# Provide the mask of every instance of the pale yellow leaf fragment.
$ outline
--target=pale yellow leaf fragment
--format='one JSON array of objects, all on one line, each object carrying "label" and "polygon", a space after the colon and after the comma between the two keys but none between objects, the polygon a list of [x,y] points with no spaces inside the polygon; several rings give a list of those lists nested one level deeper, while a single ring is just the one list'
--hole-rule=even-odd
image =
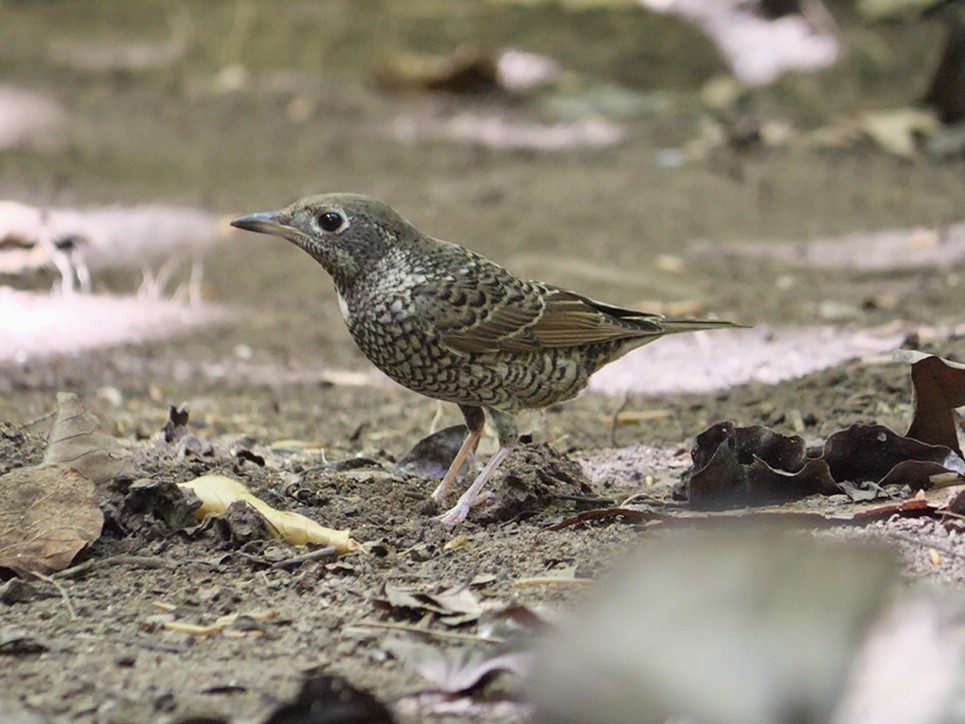
[{"label": "pale yellow leaf fragment", "polygon": [[200,625],[174,621],[163,624],[163,629],[170,631],[195,636],[206,636],[221,633],[224,626],[214,625]]},{"label": "pale yellow leaf fragment", "polygon": [[469,542],[468,536],[461,534],[444,544],[443,551],[447,552],[465,547]]},{"label": "pale yellow leaf fragment", "polygon": [[341,530],[326,528],[306,517],[293,512],[276,510],[255,496],[240,482],[224,476],[214,474],[202,476],[179,486],[193,491],[203,503],[197,512],[199,518],[224,513],[233,502],[240,501],[246,502],[265,518],[280,536],[293,545],[305,545],[310,543],[333,546],[341,554],[361,550],[361,545],[350,537],[350,529]]}]

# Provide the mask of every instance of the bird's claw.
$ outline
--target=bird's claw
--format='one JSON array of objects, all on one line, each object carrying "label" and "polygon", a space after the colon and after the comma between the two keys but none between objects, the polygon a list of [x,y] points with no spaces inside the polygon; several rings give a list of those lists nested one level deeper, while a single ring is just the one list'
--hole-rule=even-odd
[{"label": "bird's claw", "polygon": [[441,522],[448,525],[454,525],[463,522],[472,508],[491,497],[492,493],[488,491],[484,491],[473,498],[468,499],[464,496],[450,509],[435,518]]},{"label": "bird's claw", "polygon": [[464,521],[468,515],[469,509],[461,506],[457,502],[457,505],[435,518],[437,520],[447,525],[455,525]]}]

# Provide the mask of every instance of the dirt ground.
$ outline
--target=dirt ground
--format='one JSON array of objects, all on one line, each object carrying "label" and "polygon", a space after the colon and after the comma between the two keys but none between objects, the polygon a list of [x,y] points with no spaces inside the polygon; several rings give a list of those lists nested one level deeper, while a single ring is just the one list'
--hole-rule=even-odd
[{"label": "dirt ground", "polygon": [[[675,111],[622,119],[627,135],[618,146],[545,152],[392,135],[393,124],[466,114],[528,122],[546,119],[543,107],[517,98],[387,94],[372,83],[377,58],[401,46],[446,52],[450,43],[420,41],[418,20],[374,2],[354,16],[344,8],[290,2],[285,12],[307,25],[328,25],[340,42],[299,35],[299,43],[273,43],[238,3],[185,4],[184,17],[148,2],[145,19],[99,2],[81,19],[64,3],[3,5],[17,20],[0,30],[10,81],[46,94],[67,117],[49,140],[2,151],[0,196],[31,203],[73,206],[170,202],[231,216],[276,208],[307,192],[346,190],[383,197],[426,232],[466,244],[526,276],[543,279],[618,304],[714,315],[756,326],[718,348],[709,333],[679,353],[705,362],[699,377],[676,359],[632,362],[611,385],[543,412],[533,444],[514,455],[492,485],[493,500],[456,529],[438,524],[430,498],[437,476],[398,471],[394,464],[428,432],[461,423],[457,410],[401,389],[374,372],[346,334],[329,280],[308,257],[283,242],[229,231],[200,240],[182,256],[203,266],[202,304],[229,311],[220,322],[130,343],[68,354],[23,350],[0,365],[0,473],[41,461],[58,391],[72,391],[133,457],[136,474],[104,490],[105,532],[67,572],[17,588],[8,576],[0,595],[0,720],[25,722],[260,721],[295,696],[308,670],[337,674],[388,704],[402,721],[473,717],[497,721],[526,720],[530,713],[519,679],[505,674],[466,696],[428,702],[412,695],[436,687],[394,648],[399,638],[428,642],[443,652],[492,650],[490,617],[513,606],[554,619],[627,552],[647,545],[659,527],[617,520],[546,530],[581,511],[642,494],[655,506],[674,506],[670,491],[687,468],[693,437],[713,423],[765,424],[813,443],[856,422],[877,422],[904,432],[913,407],[908,368],[887,356],[893,347],[923,349],[962,362],[962,258],[921,267],[898,260],[885,268],[823,267],[776,255],[730,253],[749,241],[792,249],[811,239],[861,234],[856,247],[875,255],[879,231],[925,229],[941,233],[961,217],[962,161],[896,157],[862,144],[840,149],[725,147],[693,164],[662,166],[659,152],[692,139],[702,122],[694,100],[703,80],[722,69],[721,60],[689,29],[676,30],[692,43],[692,63],[675,63],[671,45],[639,58],[638,37],[669,32],[666,18],[625,10],[622,24],[594,12],[583,17],[585,34],[625,28],[602,57],[590,57],[573,39],[572,19],[562,11],[495,10],[480,2],[451,16],[425,2],[426,30],[557,54],[587,85],[612,80],[614,69],[665,63],[665,77],[626,72],[617,80],[645,94],[660,86],[676,94]],[[298,559],[305,552],[273,539],[257,520],[235,513],[228,522],[187,529],[163,491],[209,472],[235,477],[273,505],[352,532],[365,553]],[[961,537],[930,518],[832,526],[831,536],[883,540],[898,549],[905,586],[934,583],[957,593],[965,580]],[[189,33],[185,54],[146,68],[95,66],[102,35],[118,24],[159,53],[186,18],[193,29],[212,23],[226,34]],[[430,594],[466,588],[485,612],[454,624],[435,608],[391,604],[391,592],[403,589]],[[95,290],[130,294],[167,252],[147,249],[141,264],[95,269]],[[188,438],[164,442],[171,405],[189,411]],[[779,369],[793,355],[814,365],[776,384],[754,371]],[[208,635],[165,627],[172,622],[207,625],[234,613],[242,617]],[[829,351],[870,334],[882,341],[823,365]],[[352,41],[374,16],[384,40],[360,51]],[[23,289],[48,290],[56,276],[52,272],[4,281]],[[849,110],[836,94],[810,117]],[[892,102],[898,90],[872,84],[877,102]],[[790,347],[766,346],[790,330],[798,335]],[[773,112],[773,99],[764,94],[754,113]],[[903,96],[910,103],[921,79],[909,78]],[[29,29],[44,28],[39,51]],[[914,26],[915,41],[935,30]]]}]

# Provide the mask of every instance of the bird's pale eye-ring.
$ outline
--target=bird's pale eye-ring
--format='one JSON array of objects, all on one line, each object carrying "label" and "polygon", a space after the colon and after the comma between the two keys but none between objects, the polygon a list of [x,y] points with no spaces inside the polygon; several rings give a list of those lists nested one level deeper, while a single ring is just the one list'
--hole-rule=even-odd
[{"label": "bird's pale eye-ring", "polygon": [[334,232],[341,228],[345,222],[344,218],[340,213],[329,211],[320,214],[317,219],[319,227],[323,230],[329,232]]}]

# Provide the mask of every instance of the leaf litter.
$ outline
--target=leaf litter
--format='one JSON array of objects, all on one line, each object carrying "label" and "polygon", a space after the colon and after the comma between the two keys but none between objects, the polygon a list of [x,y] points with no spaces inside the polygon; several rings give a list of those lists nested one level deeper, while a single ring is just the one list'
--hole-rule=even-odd
[{"label": "leaf litter", "polygon": [[[925,495],[939,488],[965,492],[965,462],[961,453],[957,407],[965,405],[965,366],[935,356],[900,350],[895,359],[910,363],[914,398],[914,416],[906,434],[901,435],[880,424],[856,424],[830,434],[821,445],[809,445],[802,436],[781,434],[763,425],[739,427],[729,420],[717,423],[697,435],[691,453],[692,467],[683,473],[681,483],[674,489],[674,497],[687,503],[688,512],[735,511],[725,517],[755,515],[747,509],[781,505],[786,507],[768,510],[766,515],[833,520],[863,520],[884,515],[958,514],[958,496],[944,492]],[[612,507],[584,512],[551,526],[554,531],[579,523],[619,518],[639,522],[712,520],[715,516],[655,508]],[[845,494],[854,504],[886,498],[890,503],[829,512],[784,505],[815,496],[829,498]]]},{"label": "leaf litter", "polygon": [[80,551],[97,540],[102,530],[103,516],[99,506],[98,487],[129,470],[130,461],[115,439],[99,431],[97,420],[84,409],[75,394],[59,393],[59,406],[43,461],[40,465],[13,469],[0,477],[0,498],[5,502],[0,508],[0,568],[8,568],[26,577],[32,574],[47,575],[68,567]]},{"label": "leaf litter", "polygon": [[[284,585],[311,591],[323,585],[328,592],[312,603],[325,611],[327,595],[339,600],[350,592],[335,593],[332,584],[394,572],[383,583],[383,593],[364,606],[400,623],[394,636],[419,636],[420,630],[436,638],[448,631],[486,631],[496,619],[492,609],[517,611],[506,619],[552,634],[558,624],[524,602],[558,599],[561,586],[515,586],[512,578],[480,570],[462,582],[435,583],[407,580],[404,572],[420,561],[433,569],[436,561],[455,556],[482,543],[472,527],[456,537],[418,519],[428,511],[424,502],[435,481],[384,466],[377,453],[355,465],[352,457],[326,464],[317,445],[288,440],[281,448],[232,436],[210,437],[191,428],[186,408],[176,408],[175,433],[159,431],[145,445],[163,453],[164,467],[133,471],[108,467],[100,482],[101,502],[112,537],[122,531],[163,551],[176,541],[191,562],[185,571],[214,593],[196,602],[197,612],[157,618],[144,614],[145,636],[205,638],[232,630],[224,616],[237,616],[240,610],[274,610],[270,603],[263,607],[211,606],[228,592],[218,592],[204,581],[223,580],[226,572],[255,568],[287,577]],[[515,581],[593,580],[572,565],[562,544],[575,522],[596,527],[608,517],[672,525],[700,525],[723,518],[749,519],[760,514],[792,521],[820,519],[832,526],[896,514],[941,516],[956,511],[956,487],[935,485],[936,473],[947,473],[951,448],[868,424],[833,432],[820,444],[760,427],[743,429],[726,423],[709,428],[717,446],[706,454],[712,459],[720,447],[733,446],[733,469],[746,490],[748,471],[770,479],[770,494],[816,461],[827,469],[816,478],[834,503],[832,511],[796,510],[772,501],[758,513],[738,509],[714,513],[683,509],[680,502],[655,492],[643,502],[581,512],[577,519],[559,519],[559,509],[586,506],[578,501],[602,498],[567,457],[548,446],[526,445],[515,466],[509,465],[488,506],[503,506],[514,514],[483,525],[515,525],[527,486],[546,490],[530,499],[530,515],[557,520],[556,532],[540,541],[541,564],[515,577]],[[274,526],[252,528],[247,535],[226,539],[224,529],[194,520],[197,504],[174,479],[164,479],[176,470],[228,477],[239,472],[271,507],[300,504],[316,508],[311,517],[324,516],[333,499],[339,498],[340,521],[358,517],[353,526],[365,531],[367,556],[336,560],[327,554],[316,557],[295,555],[271,540]],[[436,699],[412,684],[396,702],[400,710],[426,715],[436,712],[474,712],[492,675],[516,672],[519,661],[477,648],[493,646],[472,634],[461,634],[453,657],[434,644],[420,644],[436,653],[396,658],[396,663],[419,670],[412,660],[443,660],[436,668]],[[392,538],[375,535],[366,499],[381,492],[405,504],[404,514],[378,523],[383,531],[393,530]],[[953,400],[933,394],[916,382],[916,420],[926,420],[932,415],[947,415]],[[386,643],[373,643],[373,630],[360,618],[347,628],[343,645],[392,654]],[[278,609],[283,624],[258,624],[251,630],[284,637],[288,626],[297,626],[303,612]],[[883,470],[887,479],[839,480],[824,474],[844,471],[849,478],[861,478],[854,471],[854,455],[867,455],[867,469],[878,475]],[[434,444],[413,449],[425,451],[428,472],[440,453]],[[195,452],[177,454],[183,440],[193,436],[201,443]],[[560,497],[557,480],[569,478],[574,486],[571,498]],[[518,706],[518,692],[496,694],[496,701]],[[866,491],[872,496],[866,503],[843,503],[855,497]],[[216,557],[202,553],[212,542],[224,552]],[[162,525],[166,507],[183,511]],[[229,504],[227,518],[251,508]],[[888,489],[884,506],[875,485]],[[101,455],[108,466],[117,463],[111,455]],[[422,451],[408,457],[422,465]],[[176,645],[168,639],[147,645]],[[936,378],[936,374],[918,375],[922,381]],[[585,536],[587,532],[573,529],[570,535]],[[288,560],[284,568],[273,567],[275,562]],[[496,638],[515,638],[510,632]],[[523,597],[507,606],[504,601]],[[147,461],[136,454],[140,466]]]}]

